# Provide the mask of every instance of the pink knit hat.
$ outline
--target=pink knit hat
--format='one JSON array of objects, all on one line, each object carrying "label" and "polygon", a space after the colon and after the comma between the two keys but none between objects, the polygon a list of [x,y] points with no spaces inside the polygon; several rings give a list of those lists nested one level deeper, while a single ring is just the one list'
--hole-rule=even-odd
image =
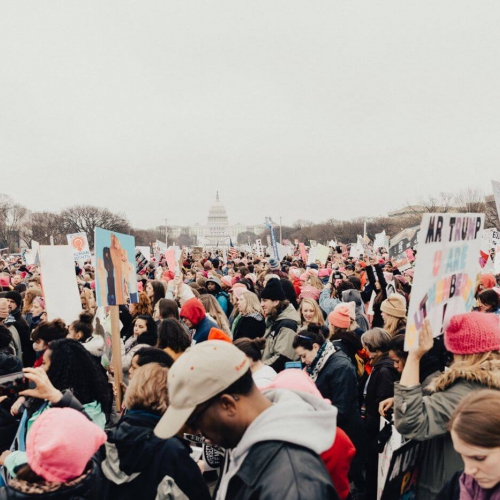
[{"label": "pink knit hat", "polygon": [[248,292],[249,291],[247,287],[243,284],[237,283],[233,286],[232,290],[233,294],[235,297],[235,298],[239,299],[244,292]]},{"label": "pink knit hat", "polygon": [[486,273],[488,274],[485,274],[481,275],[480,280],[481,283],[485,289],[493,288],[497,284],[494,275]]},{"label": "pink knit hat", "polygon": [[78,477],[83,473],[88,462],[107,439],[106,433],[79,411],[69,408],[51,408],[40,415],[33,424],[28,435],[26,446],[28,463],[33,471],[49,482],[62,483]]},{"label": "pink knit hat", "polygon": [[319,299],[320,293],[318,289],[312,286],[308,285],[304,285],[301,289],[300,297],[301,299],[306,298],[310,298],[316,301]]},{"label": "pink knit hat", "polygon": [[221,278],[221,281],[226,287],[231,288],[232,284],[232,278],[228,276],[223,276],[225,277]]},{"label": "pink knit hat", "polygon": [[261,391],[265,391],[273,389],[289,389],[304,392],[323,398],[314,381],[303,371],[299,369],[288,369],[280,372],[269,385],[260,388]]},{"label": "pink knit hat", "polygon": [[334,310],[328,316],[328,320],[331,325],[340,328],[349,328],[351,321],[355,318],[355,308],[353,313],[353,309],[351,305],[352,304],[356,305],[352,302],[353,303],[340,304],[336,306]]},{"label": "pink knit hat", "polygon": [[444,340],[447,350],[455,354],[466,354],[485,353],[489,351],[500,350],[500,327],[499,318],[496,314],[490,313],[472,312],[466,314],[456,315],[452,317],[445,332]]}]

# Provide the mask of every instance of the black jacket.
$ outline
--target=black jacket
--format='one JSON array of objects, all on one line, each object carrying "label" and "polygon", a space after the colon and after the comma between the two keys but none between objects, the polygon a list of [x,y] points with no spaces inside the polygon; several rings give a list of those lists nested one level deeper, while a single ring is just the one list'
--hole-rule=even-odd
[{"label": "black jacket", "polygon": [[394,396],[394,382],[398,380],[400,376],[394,366],[394,362],[386,354],[373,368],[366,389],[366,393],[364,403],[366,412],[365,421],[365,426],[367,433],[369,439],[376,439],[379,431],[380,414],[379,413],[379,403],[386,399]]},{"label": "black jacket", "polygon": [[463,472],[464,471],[457,471],[452,477],[445,485],[439,493],[436,498],[436,500],[460,500],[460,485],[459,480]]},{"label": "black jacket", "polygon": [[329,399],[338,410],[337,421],[337,425],[346,433],[360,453],[364,446],[365,432],[360,412],[360,408],[358,396],[358,385],[356,372],[352,363],[348,356],[339,348],[336,353],[331,355],[319,373],[315,383],[323,398]]},{"label": "black jacket", "polygon": [[124,415],[116,427],[108,432],[108,440],[105,446],[105,453],[101,465],[104,476],[108,479],[106,489],[101,498],[121,500],[156,500],[158,490],[165,492],[180,489],[189,499],[210,500],[209,491],[199,468],[190,456],[191,449],[187,442],[176,437],[169,439],[161,439],[154,435],[153,430],[159,419],[156,415],[143,411],[133,411]]},{"label": "black jacket", "polygon": [[253,339],[260,337],[263,337],[266,329],[265,321],[262,316],[260,320],[252,316],[242,316],[237,325],[237,327],[234,333],[233,341],[245,337]]},{"label": "black jacket", "polygon": [[281,441],[263,441],[253,446],[236,474],[230,479],[225,499],[231,500],[337,500],[338,496],[333,486],[329,475],[320,457],[310,450],[300,446]]},{"label": "black jacket", "polygon": [[18,308],[11,313],[15,320],[12,324],[18,332],[20,338],[22,351],[23,351],[23,357],[22,362],[25,367],[32,367],[36,360],[36,354],[33,348],[33,344],[30,337],[31,333],[31,330],[28,324],[22,316],[20,307]]},{"label": "black jacket", "polygon": [[0,376],[7,375],[22,371],[23,367],[21,360],[17,357],[13,355],[8,354],[4,352],[0,352]]},{"label": "black jacket", "polygon": [[34,498],[52,500],[73,500],[77,499],[84,500],[102,500],[102,477],[98,463],[93,460],[86,476],[75,484],[64,485],[56,491],[51,492],[25,493],[21,492],[15,485],[5,487],[0,489],[0,500],[29,500]]},{"label": "black jacket", "polygon": [[[387,299],[387,294],[386,290],[387,284],[383,273],[383,269],[377,264],[373,266],[367,266],[366,269],[368,281],[372,288],[372,290],[375,290],[377,294],[382,294],[381,300],[375,300],[373,306],[373,312],[374,312],[371,328],[379,327],[383,327],[383,320],[380,307],[383,300]],[[378,293],[375,286],[376,280],[373,268],[374,268],[377,275],[378,282],[380,283],[381,289]]]}]

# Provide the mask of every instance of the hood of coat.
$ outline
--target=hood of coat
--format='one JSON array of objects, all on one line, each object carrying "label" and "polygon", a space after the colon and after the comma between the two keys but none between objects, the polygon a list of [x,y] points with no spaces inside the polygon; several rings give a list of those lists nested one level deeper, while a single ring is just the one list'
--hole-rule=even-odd
[{"label": "hood of coat", "polygon": [[268,321],[272,323],[286,319],[292,320],[300,324],[300,316],[296,309],[292,306],[294,305],[289,304],[277,317],[275,320],[268,318]]},{"label": "hood of coat", "polygon": [[7,375],[13,373],[21,371],[23,367],[21,360],[15,356],[0,352],[0,375]]},{"label": "hood of coat", "polygon": [[342,292],[342,302],[355,302],[356,306],[356,310],[357,310],[362,307],[363,307],[363,303],[360,292],[357,290],[353,289],[349,289]]},{"label": "hood of coat", "polygon": [[435,392],[443,391],[458,381],[462,380],[479,384],[487,388],[500,390],[500,360],[487,360],[474,368],[466,367],[462,367],[460,362],[454,363],[449,370],[432,380],[431,384],[428,386],[428,390]]},{"label": "hood of coat", "polygon": [[199,299],[195,298],[191,298],[185,302],[181,309],[180,313],[180,317],[188,319],[194,327],[198,326],[205,317],[206,313],[202,303]]},{"label": "hood of coat", "polygon": [[94,356],[99,357],[103,355],[104,349],[104,338],[100,335],[93,335],[86,340],[83,344],[87,351]]}]

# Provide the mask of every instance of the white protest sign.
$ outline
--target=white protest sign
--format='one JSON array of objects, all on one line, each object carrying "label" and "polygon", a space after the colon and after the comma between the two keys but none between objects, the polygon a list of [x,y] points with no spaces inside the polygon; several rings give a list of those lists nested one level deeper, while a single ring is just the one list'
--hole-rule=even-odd
[{"label": "white protest sign", "polygon": [[[383,452],[379,454],[378,467],[378,479],[377,483],[378,487],[377,492],[377,499],[381,498],[387,476],[394,451],[400,448],[403,442],[403,438],[401,434],[399,434],[394,426],[391,427],[391,435],[384,448]],[[380,430],[383,429],[387,422],[384,417],[380,417]]]},{"label": "white protest sign", "polygon": [[[287,254],[287,247],[279,243],[276,243],[276,247],[278,252],[278,255],[275,255],[275,259],[279,261],[281,261]],[[273,254],[275,254],[275,252],[273,249]]]},{"label": "white protest sign", "polygon": [[61,318],[67,325],[77,319],[82,310],[81,301],[76,278],[73,250],[70,246],[64,245],[51,246],[40,246],[39,250],[41,271],[48,320],[51,321],[57,318]]},{"label": "white protest sign", "polygon": [[68,234],[67,237],[68,244],[71,248],[73,252],[74,256],[74,261],[81,262],[79,261],[91,260],[91,255],[88,242],[86,233],[82,232],[80,233]]},{"label": "white protest sign", "polygon": [[429,318],[433,336],[442,334],[442,327],[451,316],[471,311],[474,304],[474,297],[476,276],[479,271],[479,256],[485,214],[433,214],[425,213],[422,218],[419,251],[412,288],[405,342],[405,350],[418,345],[418,333],[425,318]]},{"label": "white protest sign", "polygon": [[376,250],[379,248],[387,246],[386,245],[386,234],[384,229],[381,233],[379,233],[375,234],[375,239],[373,244],[373,248]]},{"label": "white protest sign", "polygon": [[255,243],[256,247],[256,252],[258,256],[263,256],[264,254],[264,250],[263,248],[261,239],[257,239]]},{"label": "white protest sign", "polygon": [[150,247],[148,246],[135,246],[136,250],[139,250],[144,257],[149,262],[151,258],[150,249]]},{"label": "white protest sign", "polygon": [[321,244],[319,244],[315,247],[316,251],[316,255],[315,258],[320,261],[323,265],[326,264],[327,258],[328,260],[329,251],[329,247],[325,246]]},{"label": "white protest sign", "polygon": [[308,259],[307,264],[310,264],[315,263],[316,259],[317,251],[317,247],[311,247],[309,251]]}]

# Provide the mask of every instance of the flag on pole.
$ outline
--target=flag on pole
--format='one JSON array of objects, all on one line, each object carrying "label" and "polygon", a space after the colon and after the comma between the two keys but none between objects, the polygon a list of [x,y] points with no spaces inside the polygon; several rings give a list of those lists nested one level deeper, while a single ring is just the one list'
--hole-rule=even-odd
[{"label": "flag on pole", "polygon": [[231,260],[233,260],[238,257],[238,253],[234,246],[231,238],[230,237],[230,241],[229,256]]}]

